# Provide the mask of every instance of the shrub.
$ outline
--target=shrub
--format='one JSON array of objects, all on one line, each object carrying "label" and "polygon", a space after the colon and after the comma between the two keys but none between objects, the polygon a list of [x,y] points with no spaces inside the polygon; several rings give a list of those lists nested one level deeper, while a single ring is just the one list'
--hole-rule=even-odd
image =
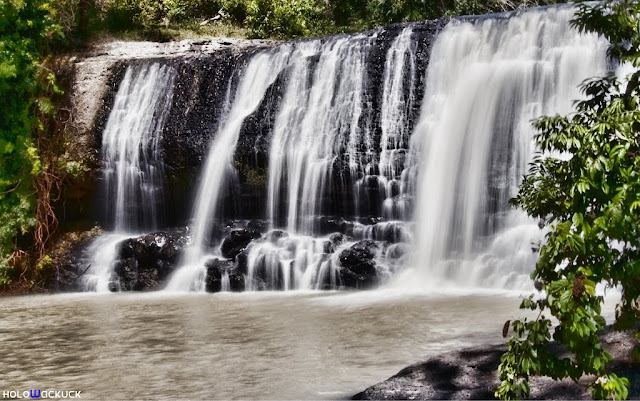
[{"label": "shrub", "polygon": [[317,6],[313,0],[250,0],[248,4],[246,23],[251,37],[258,38],[272,37],[279,38],[287,38],[307,36],[316,31],[316,23],[321,17],[321,11]]},{"label": "shrub", "polygon": [[[598,333],[606,323],[601,314],[602,297],[596,294],[596,284],[621,288],[621,298],[616,310],[615,329],[636,329],[635,337],[640,338],[636,325],[640,317],[640,139],[640,3],[609,0],[600,3],[580,6],[573,25],[582,31],[599,33],[610,41],[609,56],[616,61],[628,62],[636,69],[626,82],[620,82],[614,74],[586,81],[582,87],[587,99],[576,103],[576,112],[568,116],[544,117],[534,122],[538,132],[535,139],[540,151],[523,181],[514,203],[549,229],[532,276],[540,293],[538,300],[533,295],[523,300],[521,308],[540,311],[536,320],[517,320],[513,323],[514,335],[507,343],[507,352],[502,356],[499,368],[501,383],[495,395],[503,399],[524,398],[529,395],[529,376],[548,376],[554,379],[570,378],[577,382],[583,375],[593,375],[592,394],[595,398],[625,399],[628,395],[629,380],[606,370],[611,356],[600,343]],[[548,346],[552,336],[568,356],[559,356],[551,352]],[[545,312],[557,319],[558,325],[551,334],[552,321]],[[640,358],[640,345],[635,345],[632,356]]]}]

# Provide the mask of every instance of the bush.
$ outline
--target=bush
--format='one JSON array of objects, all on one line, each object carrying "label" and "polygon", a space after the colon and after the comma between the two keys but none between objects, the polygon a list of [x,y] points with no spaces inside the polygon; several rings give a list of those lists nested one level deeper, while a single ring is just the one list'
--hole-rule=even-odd
[{"label": "bush", "polygon": [[251,37],[258,38],[272,37],[281,38],[287,38],[307,36],[316,31],[315,22],[321,18],[321,12],[313,0],[250,0],[248,4],[246,23]]},{"label": "bush", "polygon": [[440,17],[442,15],[434,1],[410,0],[371,0],[368,5],[368,9],[376,23],[383,24],[431,19]]},{"label": "bush", "polygon": [[[576,112],[568,116],[542,117],[533,124],[539,132],[535,138],[539,151],[513,202],[549,229],[532,276],[540,293],[537,300],[533,295],[523,300],[520,308],[540,311],[536,320],[517,320],[513,322],[514,336],[509,340],[499,368],[501,383],[495,394],[502,399],[525,398],[529,395],[529,377],[534,376],[547,376],[557,380],[568,377],[577,382],[584,374],[593,376],[591,387],[594,398],[626,399],[630,382],[606,369],[611,356],[600,343],[598,332],[607,324],[601,313],[603,297],[596,294],[596,284],[621,288],[621,298],[616,308],[615,328],[621,330],[636,329],[636,338],[640,338],[637,323],[640,319],[640,140],[640,3],[607,0],[593,5],[582,4],[572,24],[582,31],[593,32],[603,35],[610,43],[608,54],[614,61],[629,62],[635,70],[626,82],[620,82],[614,73],[586,81],[581,87],[587,99],[576,103]],[[552,322],[545,313],[557,319],[558,325],[553,332],[553,338],[568,355],[559,356],[549,351]],[[632,357],[640,358],[640,345],[636,344]]]},{"label": "bush", "polygon": [[33,178],[46,172],[47,166],[42,165],[39,153],[33,134],[44,130],[45,116],[53,114],[55,108],[47,94],[52,89],[56,91],[54,75],[48,71],[42,60],[47,50],[47,45],[61,34],[60,27],[53,23],[53,13],[49,2],[45,0],[0,1],[0,86],[0,189],[0,284],[5,284],[10,276],[7,269],[25,254],[18,246],[17,239],[28,232],[37,222],[34,209],[34,193]]}]

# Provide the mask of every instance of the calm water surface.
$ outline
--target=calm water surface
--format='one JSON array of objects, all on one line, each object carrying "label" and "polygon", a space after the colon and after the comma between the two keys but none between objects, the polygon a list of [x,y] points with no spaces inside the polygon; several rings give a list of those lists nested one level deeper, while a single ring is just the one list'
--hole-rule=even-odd
[{"label": "calm water surface", "polygon": [[518,315],[516,296],[494,295],[423,296],[380,291],[359,293],[229,294],[89,294],[13,297],[0,298],[0,390],[26,390],[30,389],[81,390],[84,399],[327,399],[346,398],[394,374],[406,365],[443,352],[477,344],[502,342],[501,331],[504,321]]}]

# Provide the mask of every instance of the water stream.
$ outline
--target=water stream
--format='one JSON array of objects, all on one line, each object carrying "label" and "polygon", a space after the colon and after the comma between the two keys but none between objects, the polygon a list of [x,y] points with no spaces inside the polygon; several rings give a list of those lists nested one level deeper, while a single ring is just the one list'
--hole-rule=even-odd
[{"label": "water stream", "polygon": [[138,66],[129,66],[125,72],[115,97],[114,103],[103,130],[101,151],[102,163],[99,191],[99,209],[108,232],[96,239],[90,247],[91,260],[87,278],[87,289],[101,292],[109,290],[110,276],[116,254],[116,244],[140,231],[158,229],[163,212],[163,190],[164,172],[161,148],[161,134],[170,109],[176,72],[170,67],[152,63]]}]

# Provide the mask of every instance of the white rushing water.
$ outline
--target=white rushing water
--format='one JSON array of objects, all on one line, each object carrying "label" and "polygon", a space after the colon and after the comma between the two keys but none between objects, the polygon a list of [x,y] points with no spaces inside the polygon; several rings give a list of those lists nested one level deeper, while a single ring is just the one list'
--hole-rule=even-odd
[{"label": "white rushing water", "polygon": [[[382,241],[389,239],[393,242],[406,240],[411,236],[403,231],[403,222],[385,222],[366,226],[356,223],[347,223],[349,235],[323,235],[323,229],[318,227],[318,220],[328,209],[359,212],[361,199],[365,198],[365,183],[374,175],[379,157],[373,134],[374,114],[371,109],[370,79],[367,64],[377,36],[376,32],[371,34],[337,38],[327,41],[315,40],[298,44],[292,56],[283,96],[275,120],[269,158],[267,216],[272,228],[284,228],[289,234],[284,236],[271,236],[265,241],[252,244],[248,247],[247,274],[248,289],[255,289],[256,276],[266,277],[266,287],[272,289],[333,289],[341,287],[339,256],[358,240],[368,239]],[[412,28],[407,28],[391,43],[387,52],[383,79],[384,93],[382,108],[383,131],[380,169],[384,171],[382,187],[392,188],[401,171],[398,160],[408,136],[408,110],[414,100],[415,78],[415,45],[412,41]],[[399,250],[392,245],[376,249],[377,270],[381,278],[388,277],[393,264],[386,256]],[[337,181],[334,172],[335,163],[343,163],[342,170],[351,175]],[[332,187],[336,189],[337,196],[326,198]],[[389,195],[382,198],[392,197],[393,190],[389,189]]]},{"label": "white rushing water", "polygon": [[383,98],[381,112],[381,129],[380,154],[378,167],[380,176],[380,180],[384,193],[384,199],[382,213],[383,217],[390,219],[396,218],[405,219],[409,218],[407,210],[407,199],[403,196],[407,191],[401,179],[406,151],[410,135],[410,111],[416,101],[415,97],[416,87],[416,58],[415,53],[417,44],[412,38],[412,28],[407,26],[393,42],[386,59],[384,74]]},{"label": "white rushing water", "polygon": [[103,163],[105,199],[108,220],[114,222],[114,231],[121,232],[143,229],[153,229],[157,227],[159,214],[158,203],[162,198],[163,178],[164,174],[160,148],[161,133],[167,118],[173,93],[173,81],[176,73],[172,68],[154,63],[135,67],[128,67],[115,97],[114,105],[110,113],[102,135],[102,146],[101,151]]},{"label": "white rushing water", "polygon": [[89,249],[91,266],[87,280],[87,290],[107,291],[112,264],[116,256],[116,244],[137,231],[157,229],[162,204],[164,172],[160,146],[162,131],[170,109],[176,72],[171,67],[155,63],[138,66],[129,66],[126,70],[115,97],[113,105],[102,134],[101,156],[103,165],[102,172],[101,191],[103,195],[102,205],[107,222],[112,222],[113,227],[112,231],[96,239]]},{"label": "white rushing water", "polygon": [[[247,251],[246,288],[253,289],[312,289],[339,288],[340,280],[337,273],[339,252],[355,242],[350,238],[336,240],[317,233],[317,219],[329,203],[341,203],[344,209],[355,208],[357,214],[358,187],[349,189],[347,183],[334,181],[333,170],[335,163],[345,162],[352,177],[363,176],[365,170],[373,168],[378,157],[371,128],[373,114],[370,109],[367,61],[378,33],[304,41],[279,47],[273,51],[258,53],[242,73],[241,82],[231,105],[227,121],[213,141],[197,197],[193,229],[195,244],[188,252],[184,265],[169,283],[168,290],[202,290],[205,271],[203,264],[209,258],[219,256],[216,251],[207,253],[207,243],[211,236],[211,230],[225,177],[233,170],[232,158],[243,121],[258,108],[268,88],[281,73],[284,78],[283,92],[278,104],[270,145],[266,214],[272,229],[283,228],[289,233],[284,236],[267,235],[267,240],[253,242]],[[383,163],[390,166],[386,173],[391,181],[398,177],[395,149],[405,142],[409,133],[392,133],[394,115],[407,115],[403,109],[414,99],[405,100],[402,94],[396,96],[392,92],[407,89],[413,94],[413,79],[403,84],[403,68],[396,66],[407,64],[415,76],[415,63],[412,59],[411,29],[406,29],[398,39],[392,43],[387,55],[390,72],[385,73],[385,107],[393,110],[386,113],[387,127],[385,141],[389,142]],[[388,226],[391,233],[397,231],[396,224],[383,224],[365,229],[356,224],[353,239],[377,238]],[[344,197],[327,199],[325,195],[334,185]],[[259,284],[255,279],[257,272],[266,278],[266,283]],[[396,122],[394,126],[404,126],[407,122]],[[384,274],[386,267],[381,263],[380,269]]]},{"label": "white rushing water", "polygon": [[[334,163],[340,153],[346,153],[350,170],[355,172],[361,164],[358,144],[372,145],[367,127],[358,123],[364,113],[367,80],[366,59],[374,36],[359,35],[354,37],[343,37],[324,43],[318,40],[298,44],[292,58],[292,66],[287,78],[287,84],[275,123],[269,158],[268,207],[268,217],[273,227],[278,224],[278,210],[282,203],[286,204],[286,229],[291,232],[313,233],[315,217],[322,213],[322,197],[331,179]],[[281,197],[282,179],[286,179],[286,195]],[[318,60],[309,56],[319,56]]]},{"label": "white rushing water", "polygon": [[[606,72],[606,42],[593,35],[583,35],[570,28],[573,8],[556,6],[490,17],[452,20],[438,36],[430,53],[424,92],[420,86],[419,41],[411,24],[388,39],[381,76],[376,77],[374,50],[378,49],[380,32],[294,42],[255,54],[242,73],[225,121],[213,141],[203,173],[193,215],[194,245],[188,251],[182,268],[171,279],[169,290],[204,290],[205,261],[221,254],[209,244],[219,202],[226,178],[234,171],[233,156],[243,123],[266,101],[276,105],[270,136],[266,212],[271,232],[249,244],[242,257],[246,289],[326,289],[342,287],[340,254],[360,240],[376,241],[374,261],[380,283],[401,271],[396,285],[425,289],[450,286],[524,289],[536,259],[531,246],[543,236],[535,223],[507,204],[515,194],[533,151],[531,120],[536,116],[570,112],[573,100],[581,97],[577,88],[582,80]],[[266,100],[267,89],[280,77],[278,95]],[[224,273],[224,288],[228,288],[230,278]]]},{"label": "white rushing water", "polygon": [[243,72],[234,98],[224,122],[212,142],[204,169],[202,173],[194,208],[192,230],[193,244],[188,248],[181,267],[172,277],[167,287],[168,291],[204,290],[204,258],[210,239],[213,222],[227,175],[234,169],[233,158],[243,122],[258,108],[266,92],[286,65],[290,51],[289,46],[283,45],[273,50],[259,53],[252,58]]},{"label": "white rushing water", "polygon": [[416,225],[414,251],[410,264],[413,268],[401,278],[400,285],[439,288],[444,285],[519,288],[529,282],[528,275],[536,263],[531,244],[542,236],[535,224],[520,212],[510,208],[506,201],[514,195],[533,153],[531,119],[542,115],[565,114],[571,111],[572,101],[581,97],[577,87],[586,78],[605,74],[607,42],[593,35],[582,35],[568,26],[574,12],[570,7],[529,10],[506,18],[452,21],[437,38],[431,54],[421,115],[411,141],[413,164],[418,172],[415,221]]}]

